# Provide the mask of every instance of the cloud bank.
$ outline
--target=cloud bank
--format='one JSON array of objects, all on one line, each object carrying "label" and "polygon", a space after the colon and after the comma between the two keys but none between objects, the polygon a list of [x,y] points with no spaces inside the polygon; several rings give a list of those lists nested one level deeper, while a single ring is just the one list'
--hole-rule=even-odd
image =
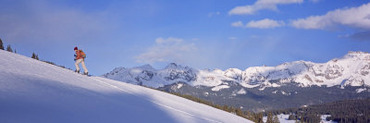
[{"label": "cloud bank", "polygon": [[286,24],[282,21],[278,21],[269,19],[265,18],[267,19],[264,19],[256,21],[253,20],[248,22],[248,23],[244,25],[243,22],[239,21],[232,23],[231,26],[235,27],[252,28],[264,29],[280,27],[285,25]]},{"label": "cloud bank", "polygon": [[340,26],[344,26],[353,28],[370,30],[370,3],[369,3],[356,7],[340,9],[339,9],[332,11],[327,12],[325,15],[311,16],[306,18],[293,20],[290,24],[296,28],[307,29],[328,29],[335,28]]},{"label": "cloud bank", "polygon": [[264,10],[271,10],[275,11],[278,10],[277,7],[279,5],[290,4],[294,4],[301,3],[304,1],[302,0],[257,0],[253,5],[239,6],[236,7],[229,11],[229,15],[250,15],[256,13],[257,11]]},{"label": "cloud bank", "polygon": [[182,63],[188,59],[193,55],[194,55],[197,48],[194,43],[187,43],[183,40],[185,39],[171,37],[167,38],[164,38],[160,37],[155,40],[155,45],[147,49],[147,51],[135,57],[136,61],[140,63],[147,63],[166,62],[171,62]]},{"label": "cloud bank", "polygon": [[277,21],[269,19],[262,19],[264,20],[254,21],[253,20],[247,23],[246,26],[248,28],[258,28],[262,29],[271,28],[280,27],[285,25],[283,21]]}]

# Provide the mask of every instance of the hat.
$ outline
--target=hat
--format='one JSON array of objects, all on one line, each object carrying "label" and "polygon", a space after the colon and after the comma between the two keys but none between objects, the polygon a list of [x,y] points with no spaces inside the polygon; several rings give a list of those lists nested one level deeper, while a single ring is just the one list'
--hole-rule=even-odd
[{"label": "hat", "polygon": [[78,50],[77,46],[76,48],[75,46],[74,50]]}]

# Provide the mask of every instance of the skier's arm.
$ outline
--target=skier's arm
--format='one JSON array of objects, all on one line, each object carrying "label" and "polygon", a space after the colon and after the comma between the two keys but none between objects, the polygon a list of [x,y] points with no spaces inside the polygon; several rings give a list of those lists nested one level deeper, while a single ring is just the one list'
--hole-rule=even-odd
[{"label": "skier's arm", "polygon": [[81,58],[81,54],[80,51],[77,51],[76,54],[76,59],[80,59]]}]

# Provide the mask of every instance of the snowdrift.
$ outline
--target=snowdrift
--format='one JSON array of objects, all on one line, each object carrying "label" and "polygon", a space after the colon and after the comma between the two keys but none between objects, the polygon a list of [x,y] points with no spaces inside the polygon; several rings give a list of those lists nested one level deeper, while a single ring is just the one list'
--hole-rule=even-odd
[{"label": "snowdrift", "polygon": [[186,122],[186,123],[199,122],[203,123],[210,122],[222,122],[239,123],[252,122],[243,118],[217,109],[166,93],[126,83],[99,77],[89,77],[77,74],[72,71],[16,54],[0,50],[0,122],[6,123],[11,122],[24,122],[31,123],[35,122],[39,123],[46,122],[60,123],[87,122],[111,123],[118,122],[152,122],[163,123]]}]

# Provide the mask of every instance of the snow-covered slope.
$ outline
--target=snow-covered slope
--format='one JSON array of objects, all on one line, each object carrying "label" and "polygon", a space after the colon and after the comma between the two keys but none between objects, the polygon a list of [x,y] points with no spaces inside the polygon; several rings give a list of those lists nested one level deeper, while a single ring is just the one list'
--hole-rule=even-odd
[{"label": "snow-covered slope", "polygon": [[199,70],[188,67],[186,67],[173,63],[161,70],[157,70],[148,65],[140,67],[128,69],[126,68],[117,68],[103,76],[107,78],[143,85],[154,87],[159,87],[178,82],[183,82],[193,86],[200,85],[211,87],[215,87],[215,91],[225,88],[229,88],[226,82],[235,82],[246,88],[251,88],[258,87],[262,90],[267,87],[279,87],[291,83],[296,83],[302,87],[308,87],[314,85],[320,86],[325,85],[329,87],[337,85],[346,86],[370,86],[370,54],[363,52],[350,52],[342,58],[331,60],[326,63],[316,63],[305,61],[296,61],[282,64],[274,67],[266,66],[250,67],[243,71],[235,68],[231,68],[224,71],[218,69],[212,70]]},{"label": "snow-covered slope", "polygon": [[9,122],[19,122],[36,123],[51,122],[55,123],[59,122],[66,123],[76,122],[80,123],[89,122],[109,123],[120,122],[156,122],[161,123],[184,122],[188,123],[195,122],[229,122],[238,123],[250,121],[229,113],[201,104],[190,101],[173,95],[139,86],[99,77],[88,77],[77,74],[69,70],[61,68],[42,62],[23,56],[7,52],[0,50],[0,122],[6,123]]}]

